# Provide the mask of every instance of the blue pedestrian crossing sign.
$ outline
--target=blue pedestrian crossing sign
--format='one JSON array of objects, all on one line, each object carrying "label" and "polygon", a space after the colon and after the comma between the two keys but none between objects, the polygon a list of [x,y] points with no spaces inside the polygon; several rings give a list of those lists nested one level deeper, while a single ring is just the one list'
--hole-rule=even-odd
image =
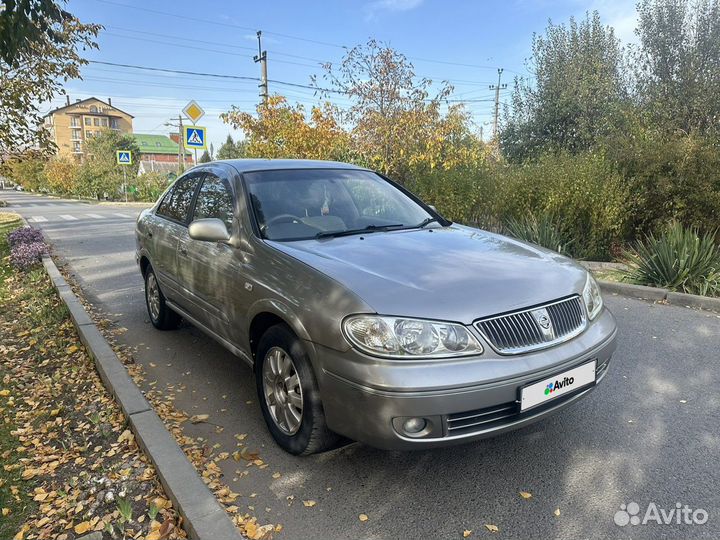
[{"label": "blue pedestrian crossing sign", "polygon": [[206,128],[193,125],[191,126],[184,126],[184,144],[186,148],[201,149],[206,149]]},{"label": "blue pedestrian crossing sign", "polygon": [[116,150],[116,156],[117,164],[122,165],[132,165],[132,156],[131,151],[127,150]]}]

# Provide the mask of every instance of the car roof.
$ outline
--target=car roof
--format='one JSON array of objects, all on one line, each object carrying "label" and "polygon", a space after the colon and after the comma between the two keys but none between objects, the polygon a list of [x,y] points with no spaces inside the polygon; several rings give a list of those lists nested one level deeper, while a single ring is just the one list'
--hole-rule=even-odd
[{"label": "car roof", "polygon": [[254,171],[282,170],[293,169],[342,169],[365,170],[361,167],[346,163],[333,161],[298,159],[232,159],[215,161],[214,163],[223,163],[231,165],[240,173]]}]

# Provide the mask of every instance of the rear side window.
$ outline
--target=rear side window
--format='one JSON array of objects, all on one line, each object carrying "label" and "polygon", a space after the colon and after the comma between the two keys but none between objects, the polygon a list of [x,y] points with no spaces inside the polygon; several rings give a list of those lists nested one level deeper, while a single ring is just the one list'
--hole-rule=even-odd
[{"label": "rear side window", "polygon": [[173,189],[165,198],[157,210],[157,214],[172,220],[182,223],[186,223],[194,195],[201,178],[200,176],[195,175],[179,179]]},{"label": "rear side window", "polygon": [[222,180],[216,176],[208,174],[205,178],[198,194],[192,220],[208,218],[216,218],[222,220],[226,225],[229,231],[232,231],[233,209],[233,198],[228,186]]}]

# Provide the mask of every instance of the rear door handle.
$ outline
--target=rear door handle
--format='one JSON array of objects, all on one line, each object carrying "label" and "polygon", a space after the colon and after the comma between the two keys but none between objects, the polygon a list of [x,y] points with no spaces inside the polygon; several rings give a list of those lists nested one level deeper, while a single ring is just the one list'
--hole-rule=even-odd
[{"label": "rear door handle", "polygon": [[182,245],[179,249],[179,251],[181,254],[186,256],[188,252],[187,253],[187,249],[183,246]]},{"label": "rear door handle", "polygon": [[148,237],[151,238],[153,237],[153,234],[150,230],[147,234]]}]

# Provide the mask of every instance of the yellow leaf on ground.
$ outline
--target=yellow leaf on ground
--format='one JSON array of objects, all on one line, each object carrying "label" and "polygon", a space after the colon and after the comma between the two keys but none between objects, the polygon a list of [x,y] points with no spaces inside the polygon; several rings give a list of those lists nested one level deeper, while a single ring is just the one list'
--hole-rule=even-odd
[{"label": "yellow leaf on ground", "polygon": [[312,507],[316,505],[316,501],[312,500],[303,500],[303,505],[306,507]]},{"label": "yellow leaf on ground", "polygon": [[560,509],[558,508],[553,512],[556,517],[559,517],[561,514]]},{"label": "yellow leaf on ground", "polygon": [[532,496],[532,494],[528,492],[522,491],[519,492],[519,493],[522,498],[525,499],[530,499]]},{"label": "yellow leaf on ground", "polygon": [[85,521],[75,525],[74,530],[76,534],[83,534],[88,531],[91,527],[90,523],[91,522]]},{"label": "yellow leaf on ground", "polygon": [[68,354],[72,354],[78,351],[78,347],[76,345],[72,345],[66,349],[66,353]]},{"label": "yellow leaf on ground", "polygon": [[365,514],[360,514],[359,516],[359,520],[362,522],[364,522],[368,521],[369,517]]},{"label": "yellow leaf on ground", "polygon": [[5,397],[9,396],[10,392],[10,390],[6,389],[2,389],[4,390],[0,390],[0,396]]},{"label": "yellow leaf on ground", "polygon": [[468,538],[472,533],[472,530],[464,530],[463,532],[463,536],[464,538]]},{"label": "yellow leaf on ground", "polygon": [[487,529],[489,531],[494,533],[499,532],[499,528],[495,525],[491,524],[485,524],[485,526]]},{"label": "yellow leaf on ground", "polygon": [[190,422],[194,424],[195,424],[207,421],[209,419],[209,415],[207,414],[198,414],[190,417]]},{"label": "yellow leaf on ground", "polygon": [[2,508],[2,516],[4,517],[9,515],[11,511],[9,508]]},{"label": "yellow leaf on ground", "polygon": [[274,472],[272,476],[273,479],[277,479],[281,477],[281,473],[277,472]]}]

